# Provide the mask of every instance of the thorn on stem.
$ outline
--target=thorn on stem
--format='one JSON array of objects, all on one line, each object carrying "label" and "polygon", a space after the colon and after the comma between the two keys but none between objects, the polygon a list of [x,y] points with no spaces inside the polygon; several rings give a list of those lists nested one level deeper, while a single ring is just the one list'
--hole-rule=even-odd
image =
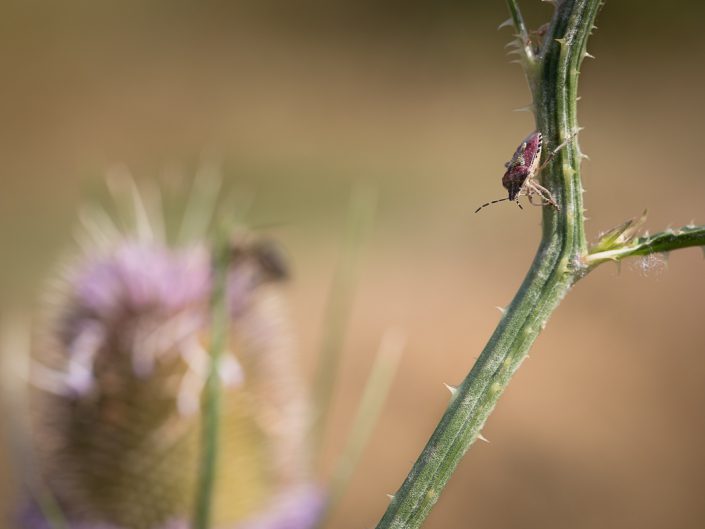
[{"label": "thorn on stem", "polygon": [[534,110],[534,106],[532,105],[528,105],[526,106],[513,109],[514,112],[533,112]]},{"label": "thorn on stem", "polygon": [[443,384],[450,393],[452,397],[455,397],[458,391],[458,390],[457,386],[453,386],[446,383]]},{"label": "thorn on stem", "polygon": [[513,21],[511,17],[501,23],[497,28],[497,30],[499,30],[505,27],[513,26]]}]

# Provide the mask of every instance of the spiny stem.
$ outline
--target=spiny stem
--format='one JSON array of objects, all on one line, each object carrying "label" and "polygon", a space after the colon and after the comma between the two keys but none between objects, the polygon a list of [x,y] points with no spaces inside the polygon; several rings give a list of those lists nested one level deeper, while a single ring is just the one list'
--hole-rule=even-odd
[{"label": "spiny stem", "polygon": [[221,229],[214,243],[213,276],[211,299],[211,334],[209,371],[204,390],[201,451],[201,457],[197,484],[194,517],[194,529],[210,529],[213,490],[215,478],[220,414],[221,386],[219,372],[219,362],[225,349],[228,333],[229,316],[227,294],[227,284],[230,250],[225,230]]},{"label": "spiny stem", "polygon": [[[601,262],[695,246],[705,246],[705,226],[690,226],[634,239],[634,234],[645,217],[631,220],[605,234],[589,254],[585,238],[580,163],[583,156],[575,139],[558,152],[542,173],[543,185],[549,188],[557,199],[560,209],[544,207],[542,239],[537,254],[526,278],[479,358],[461,385],[452,392],[451,402],[430,439],[378,525],[378,529],[416,529],[423,523],[463,455],[479,435],[484,424],[499,398],[553,311],[574,284]],[[537,128],[551,145],[558,146],[578,130],[577,115],[578,79],[583,58],[587,55],[585,46],[602,0],[563,0],[556,3],[556,11],[545,35],[541,53],[534,64],[525,65],[534,101]],[[527,32],[515,0],[507,0],[517,30],[521,36]]]},{"label": "spiny stem", "polygon": [[[543,237],[531,269],[490,340],[470,372],[454,394],[446,411],[433,434],[401,487],[395,495],[377,528],[417,529],[425,520],[463,455],[478,436],[488,416],[551,314],[571,287],[586,272],[581,260],[587,252],[584,234],[579,167],[581,158],[576,142],[571,142],[554,159],[545,172],[548,176],[544,181],[558,198],[561,209],[544,208]],[[536,112],[537,127],[553,145],[558,145],[576,129],[577,72],[584,53],[585,43],[600,4],[600,0],[565,0],[559,5],[545,38],[553,44],[547,46],[532,88]],[[520,34],[526,30],[515,2],[510,0],[508,4]]]},{"label": "spiny stem", "polygon": [[518,4],[517,0],[507,0],[507,5],[510,12],[512,22],[518,34],[518,37],[521,41],[522,48],[526,57],[527,61],[532,62],[534,59],[534,53],[530,41],[529,33]]},{"label": "spiny stem", "polygon": [[633,256],[643,256],[655,253],[664,253],[678,249],[699,246],[705,248],[705,226],[687,226],[676,230],[669,230],[652,235],[639,237],[623,245],[619,245],[614,248],[592,253],[586,256],[585,263],[591,268],[608,261],[618,261]]}]

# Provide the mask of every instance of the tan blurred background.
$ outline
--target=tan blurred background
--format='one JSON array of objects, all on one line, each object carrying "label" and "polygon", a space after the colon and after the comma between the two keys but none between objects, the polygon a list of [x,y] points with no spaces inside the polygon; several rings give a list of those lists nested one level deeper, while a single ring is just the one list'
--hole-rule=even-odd
[{"label": "tan blurred background", "polygon": [[[510,30],[495,31],[506,15],[504,2],[300,1],[87,1],[1,3],[0,15],[0,310],[31,306],[53,264],[70,245],[78,205],[102,192],[105,169],[118,162],[128,164],[138,179],[159,177],[171,186],[188,180],[202,158],[222,157],[232,187],[256,192],[252,223],[283,223],[270,231],[286,244],[295,266],[290,300],[300,333],[305,374],[313,374],[324,302],[339,252],[349,191],[354,182],[372,182],[380,191],[378,221],[365,252],[321,476],[327,476],[344,439],[381,334],[389,325],[405,328],[410,342],[383,417],[332,525],[340,529],[373,527],[434,427],[449,398],[442,383],[459,383],[500,318],[495,306],[508,304],[526,271],[538,240],[540,211],[501,205],[474,216],[475,206],[504,194],[500,182],[504,162],[533,125],[531,115],[511,111],[530,101],[521,70],[503,55]],[[558,310],[484,430],[492,444],[478,444],[468,453],[427,523],[428,528],[691,528],[705,525],[705,332],[705,263],[699,250],[673,253],[666,268],[645,274],[632,263],[604,267],[579,284]],[[705,221],[705,181],[702,175],[705,43],[701,25],[705,9],[699,2],[646,2],[609,0],[588,48],[598,58],[583,65],[580,143],[592,160],[583,165],[590,237],[649,208],[649,230]],[[1,459],[0,502],[6,514],[16,482],[5,454]],[[536,27],[551,15],[548,5],[526,0],[529,21]]]}]

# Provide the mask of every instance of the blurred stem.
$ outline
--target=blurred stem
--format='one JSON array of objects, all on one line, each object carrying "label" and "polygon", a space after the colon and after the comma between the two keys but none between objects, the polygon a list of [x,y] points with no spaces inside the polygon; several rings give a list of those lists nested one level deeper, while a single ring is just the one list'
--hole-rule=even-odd
[{"label": "blurred stem", "polygon": [[336,469],[330,482],[327,502],[318,523],[317,527],[325,527],[331,513],[335,508],[343,495],[352,475],[360,460],[380,413],[389,391],[393,379],[396,374],[405,343],[405,337],[398,331],[388,329],[382,338],[371,373],[366,383],[346,445],[341,455]]},{"label": "blurred stem", "polygon": [[219,374],[219,362],[226,345],[229,319],[227,297],[227,282],[230,248],[226,229],[221,229],[213,246],[213,279],[211,299],[211,313],[212,323],[209,372],[204,389],[203,402],[201,455],[194,513],[194,529],[210,529],[213,489],[215,479],[221,399],[221,386]]},{"label": "blurred stem", "polygon": [[[543,208],[543,235],[537,254],[526,278],[479,358],[461,385],[454,389],[450,404],[408,476],[393,498],[377,528],[411,529],[419,527],[427,517],[463,455],[478,436],[487,418],[553,311],[573,285],[586,271],[583,259],[587,252],[583,226],[582,191],[579,173],[581,156],[576,141],[572,141],[560,150],[544,172],[543,185],[551,189],[560,206],[560,210],[548,207]],[[585,53],[585,45],[601,0],[564,0],[558,4],[551,24],[546,33],[542,57],[538,57],[536,83],[531,85],[536,113],[537,129],[541,131],[549,145],[557,146],[577,130],[576,109],[578,69]],[[524,28],[515,1],[508,1],[509,7],[521,33]]]},{"label": "blurred stem", "polygon": [[316,411],[312,434],[314,452],[318,454],[330,412],[331,403],[339,366],[342,348],[351,311],[353,294],[355,289],[361,247],[373,222],[377,199],[376,191],[370,187],[359,185],[352,190],[342,257],[335,273],[329,294],[324,318],[322,343],[318,360],[318,367],[314,383],[314,394]]}]

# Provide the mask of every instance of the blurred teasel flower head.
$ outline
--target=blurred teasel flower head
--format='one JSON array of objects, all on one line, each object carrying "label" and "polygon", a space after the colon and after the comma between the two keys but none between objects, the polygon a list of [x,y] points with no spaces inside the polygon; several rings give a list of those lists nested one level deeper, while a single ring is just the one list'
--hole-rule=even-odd
[{"label": "blurred teasel flower head", "polygon": [[[164,234],[155,192],[140,192],[133,181],[123,177],[111,181],[123,217],[121,223],[100,209],[82,215],[81,251],[61,273],[33,338],[29,403],[31,422],[29,436],[34,472],[18,525],[21,529],[187,529],[192,527],[202,449],[202,398],[211,366],[210,344],[213,332],[212,300],[215,274],[212,241],[205,229],[218,189],[213,182],[198,178],[186,210],[178,244]],[[305,529],[314,526],[324,501],[320,490],[313,481],[308,441],[309,403],[298,373],[295,346],[280,288],[288,273],[279,247],[244,230],[233,230],[229,237],[225,290],[228,319],[225,346],[214,367],[222,389],[217,438],[218,453],[211,501],[212,527],[228,529]]]}]

